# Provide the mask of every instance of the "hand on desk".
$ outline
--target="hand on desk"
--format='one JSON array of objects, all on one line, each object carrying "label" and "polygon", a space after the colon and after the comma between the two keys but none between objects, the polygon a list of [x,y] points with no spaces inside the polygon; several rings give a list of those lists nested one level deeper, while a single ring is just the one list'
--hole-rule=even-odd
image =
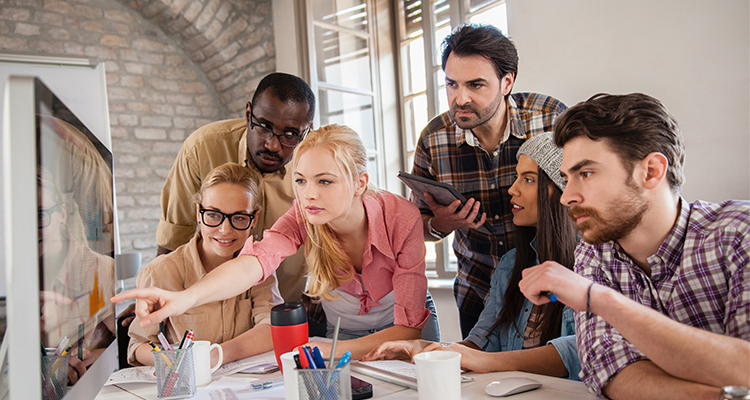
[{"label": "hand on desk", "polygon": [[433,344],[440,346],[440,343],[433,343],[419,339],[417,340],[404,340],[385,342],[364,356],[361,360],[363,361],[386,360],[402,360],[406,359],[413,360],[413,356],[421,352],[427,347]]}]

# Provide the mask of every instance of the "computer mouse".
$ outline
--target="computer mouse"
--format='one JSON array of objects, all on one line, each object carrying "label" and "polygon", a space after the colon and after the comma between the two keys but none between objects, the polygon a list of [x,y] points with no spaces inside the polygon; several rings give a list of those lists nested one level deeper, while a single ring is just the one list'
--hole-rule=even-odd
[{"label": "computer mouse", "polygon": [[536,389],[543,385],[539,382],[532,379],[517,377],[510,377],[512,378],[507,378],[497,381],[492,382],[486,386],[485,391],[488,395],[495,397],[505,397],[524,392]]}]

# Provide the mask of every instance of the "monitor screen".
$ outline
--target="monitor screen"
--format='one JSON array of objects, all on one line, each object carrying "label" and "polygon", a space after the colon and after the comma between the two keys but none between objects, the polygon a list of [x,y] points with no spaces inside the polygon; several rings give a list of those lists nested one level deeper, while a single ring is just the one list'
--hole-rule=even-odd
[{"label": "monitor screen", "polygon": [[111,151],[38,79],[22,76],[10,76],[6,85],[3,132],[3,219],[7,289],[7,329],[0,351],[0,397],[7,395],[12,399],[40,398],[48,381],[41,369],[40,357],[30,357],[29,347],[54,349],[68,342],[69,358],[67,399],[93,399],[116,366],[115,309],[110,300],[114,292],[114,221],[112,159]]},{"label": "monitor screen", "polygon": [[113,197],[111,152],[82,124],[56,96],[37,80],[36,89],[37,191],[39,264],[39,279],[41,310],[41,341],[47,348],[55,348],[66,339],[73,346],[70,357],[69,378],[71,382],[76,382],[85,371],[81,366],[88,367],[100,356],[115,339],[115,311],[110,299],[114,293]]}]

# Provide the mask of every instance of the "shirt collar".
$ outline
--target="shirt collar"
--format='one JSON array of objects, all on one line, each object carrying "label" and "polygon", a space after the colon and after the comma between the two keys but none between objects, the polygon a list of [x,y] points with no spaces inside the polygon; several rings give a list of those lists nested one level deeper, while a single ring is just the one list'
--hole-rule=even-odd
[{"label": "shirt collar", "polygon": [[[690,214],[690,204],[680,196],[677,206],[679,207],[677,219],[670,232],[655,254],[647,258],[650,265],[662,265],[670,271],[674,270],[674,266],[678,265],[682,257],[682,250],[684,246],[684,242]],[[655,272],[652,269],[652,277]]]},{"label": "shirt collar", "polygon": [[375,196],[365,195],[362,198],[368,220],[368,240],[371,246],[374,246],[380,253],[389,258],[395,260],[396,258],[388,241],[386,223],[382,208]]}]

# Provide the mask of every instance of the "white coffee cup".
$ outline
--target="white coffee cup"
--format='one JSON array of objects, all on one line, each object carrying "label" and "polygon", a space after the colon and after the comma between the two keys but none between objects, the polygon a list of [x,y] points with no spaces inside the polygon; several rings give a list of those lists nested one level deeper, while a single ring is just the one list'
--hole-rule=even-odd
[{"label": "white coffee cup", "polygon": [[296,364],[294,360],[294,355],[298,353],[293,351],[282,354],[280,358],[283,368],[283,374],[285,393],[285,400],[299,400],[298,374],[296,368]]},{"label": "white coffee cup", "polygon": [[431,400],[436,399],[457,400],[461,398],[461,370],[460,366],[461,354],[457,352],[449,351],[432,351],[434,352],[420,353],[414,356],[414,360],[417,368],[417,379],[419,400]]},{"label": "white coffee cup", "polygon": [[[204,386],[209,384],[212,379],[212,373],[216,371],[223,363],[223,352],[222,347],[218,344],[212,344],[208,341],[199,340],[192,343],[194,343],[192,347],[193,351],[196,386]],[[210,364],[210,351],[217,347],[219,357],[216,365],[212,367]]]}]

